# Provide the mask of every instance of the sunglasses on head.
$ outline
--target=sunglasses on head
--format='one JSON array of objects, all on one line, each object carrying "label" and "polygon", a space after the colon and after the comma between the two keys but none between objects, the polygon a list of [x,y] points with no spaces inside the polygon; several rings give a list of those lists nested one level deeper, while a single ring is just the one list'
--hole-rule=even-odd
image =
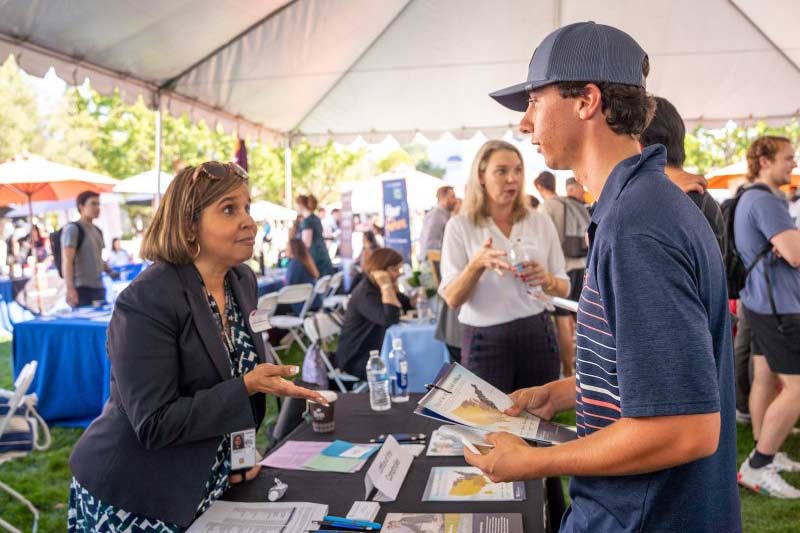
[{"label": "sunglasses on head", "polygon": [[207,161],[196,167],[191,177],[193,184],[202,174],[209,179],[215,181],[224,179],[232,173],[245,182],[249,182],[249,176],[237,163],[222,163],[215,161]]}]

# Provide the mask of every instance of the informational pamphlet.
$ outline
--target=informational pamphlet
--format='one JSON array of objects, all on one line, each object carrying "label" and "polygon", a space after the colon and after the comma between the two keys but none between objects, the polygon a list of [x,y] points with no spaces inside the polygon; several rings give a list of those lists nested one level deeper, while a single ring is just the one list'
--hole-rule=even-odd
[{"label": "informational pamphlet", "polygon": [[254,503],[233,502],[217,500],[192,524],[186,533],[302,533],[317,528],[313,521],[322,521],[328,512],[328,505],[298,502]]},{"label": "informational pamphlet", "polygon": [[423,496],[422,501],[524,501],[526,497],[524,482],[495,483],[489,480],[477,467],[432,467]]},{"label": "informational pamphlet", "polygon": [[388,513],[385,518],[381,533],[519,533],[523,533],[522,515],[518,513],[494,513],[488,514],[478,513],[474,514],[454,513],[443,514],[439,513],[412,514],[408,513]]},{"label": "informational pamphlet", "polygon": [[576,433],[563,425],[545,421],[525,411],[515,417],[504,414],[504,411],[512,406],[513,402],[507,395],[455,362],[444,365],[437,376],[433,387],[418,403],[415,413],[448,423],[457,424],[490,432],[508,432],[524,439],[549,445],[563,443],[576,438]]}]

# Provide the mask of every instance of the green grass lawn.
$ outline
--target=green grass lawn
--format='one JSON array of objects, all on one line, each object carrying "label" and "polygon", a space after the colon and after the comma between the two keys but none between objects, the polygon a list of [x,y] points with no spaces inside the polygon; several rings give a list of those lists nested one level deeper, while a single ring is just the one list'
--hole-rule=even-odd
[{"label": "green grass lawn", "polygon": [[[80,429],[52,428],[53,446],[47,451],[34,453],[26,458],[0,466],[0,479],[31,499],[41,512],[40,532],[60,532],[66,530],[66,507],[70,475],[68,467],[68,459],[72,447],[81,434]],[[745,532],[796,533],[800,528],[800,501],[783,501],[757,495],[748,491],[740,490],[744,528]],[[0,495],[0,516],[24,530],[30,530],[32,521],[27,510],[4,495]],[[0,388],[11,389],[11,342],[6,338],[0,342]],[[748,426],[739,425],[738,430],[738,453],[740,462],[751,451],[753,443]],[[800,459],[800,435],[791,435],[783,449],[794,457]],[[285,364],[298,364],[303,357],[299,350],[294,350],[283,358]],[[276,412],[274,401],[268,401],[267,423],[274,419]],[[800,487],[800,474],[786,474],[786,479],[793,484]],[[574,415],[564,414],[559,420],[566,423],[574,423]],[[261,450],[266,446],[266,439],[262,431],[258,440]],[[712,494],[699,497],[713,498]]]}]

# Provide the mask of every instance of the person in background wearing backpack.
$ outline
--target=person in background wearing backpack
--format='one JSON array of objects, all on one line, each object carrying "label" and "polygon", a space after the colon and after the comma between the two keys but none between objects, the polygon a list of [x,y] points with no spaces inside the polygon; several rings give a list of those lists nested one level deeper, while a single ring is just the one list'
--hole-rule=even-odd
[{"label": "person in background wearing backpack", "polygon": [[703,214],[708,221],[722,250],[725,232],[724,221],[719,206],[710,194],[706,192],[707,182],[703,176],[687,172],[682,168],[686,157],[684,148],[685,128],[683,120],[675,107],[666,99],[662,97],[655,97],[657,105],[654,117],[640,137],[640,144],[643,148],[656,144],[663,144],[667,150],[667,162],[665,168],[665,172],[672,182],[687,193]]},{"label": "person in background wearing backpack", "polygon": [[[570,292],[567,298],[576,302],[580,297],[588,252],[584,235],[589,223],[589,212],[582,200],[578,201],[570,196],[563,198],[557,196],[554,174],[544,170],[534,181],[534,185],[543,199],[541,210],[550,217],[554,224],[560,239],[566,262],[566,272],[570,280]],[[575,351],[575,313],[556,307],[555,312],[559,350],[562,363],[562,375],[567,378],[573,374]],[[575,227],[573,222],[578,224],[582,247],[569,246],[567,238],[567,226]],[[568,178],[573,181],[583,190],[574,178]]]},{"label": "person in background wearing backpack", "polygon": [[102,259],[102,252],[104,245],[102,232],[93,222],[100,215],[100,204],[99,195],[92,191],[84,191],[77,196],[77,207],[81,217],[78,221],[68,224],[60,231],[61,265],[60,269],[67,286],[67,303],[74,308],[89,305],[96,301],[105,302],[105,290],[102,279],[103,272],[111,270]]},{"label": "person in background wearing backpack", "polygon": [[739,483],[759,493],[786,499],[800,499],[800,490],[790,485],[779,475],[780,471],[800,472],[800,463],[791,459],[779,450],[800,415],[800,233],[790,216],[786,200],[778,195],[779,187],[790,183],[792,171],[796,166],[793,147],[786,137],[764,136],[755,140],[747,151],[748,179],[755,183],[737,194],[733,222],[733,241],[745,269],[744,284],[740,297],[752,333],[754,375],[749,402],[755,448],[741,466],[739,472]]}]

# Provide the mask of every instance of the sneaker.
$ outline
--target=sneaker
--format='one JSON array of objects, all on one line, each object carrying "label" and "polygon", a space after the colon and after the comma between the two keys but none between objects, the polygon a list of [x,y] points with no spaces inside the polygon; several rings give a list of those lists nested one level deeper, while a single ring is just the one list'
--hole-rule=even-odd
[{"label": "sneaker", "polygon": [[750,424],[751,422],[751,414],[740,411],[737,408],[736,413],[736,422],[742,424]]},{"label": "sneaker", "polygon": [[782,499],[800,499],[800,490],[788,484],[779,474],[777,465],[772,463],[762,468],[755,469],[749,466],[749,460],[745,460],[739,469],[738,478],[739,484],[760,494],[766,495]]},{"label": "sneaker", "polygon": [[782,452],[777,452],[774,458],[773,462],[777,467],[779,471],[788,472],[800,472],[800,462],[795,461],[790,458],[786,453]]}]

